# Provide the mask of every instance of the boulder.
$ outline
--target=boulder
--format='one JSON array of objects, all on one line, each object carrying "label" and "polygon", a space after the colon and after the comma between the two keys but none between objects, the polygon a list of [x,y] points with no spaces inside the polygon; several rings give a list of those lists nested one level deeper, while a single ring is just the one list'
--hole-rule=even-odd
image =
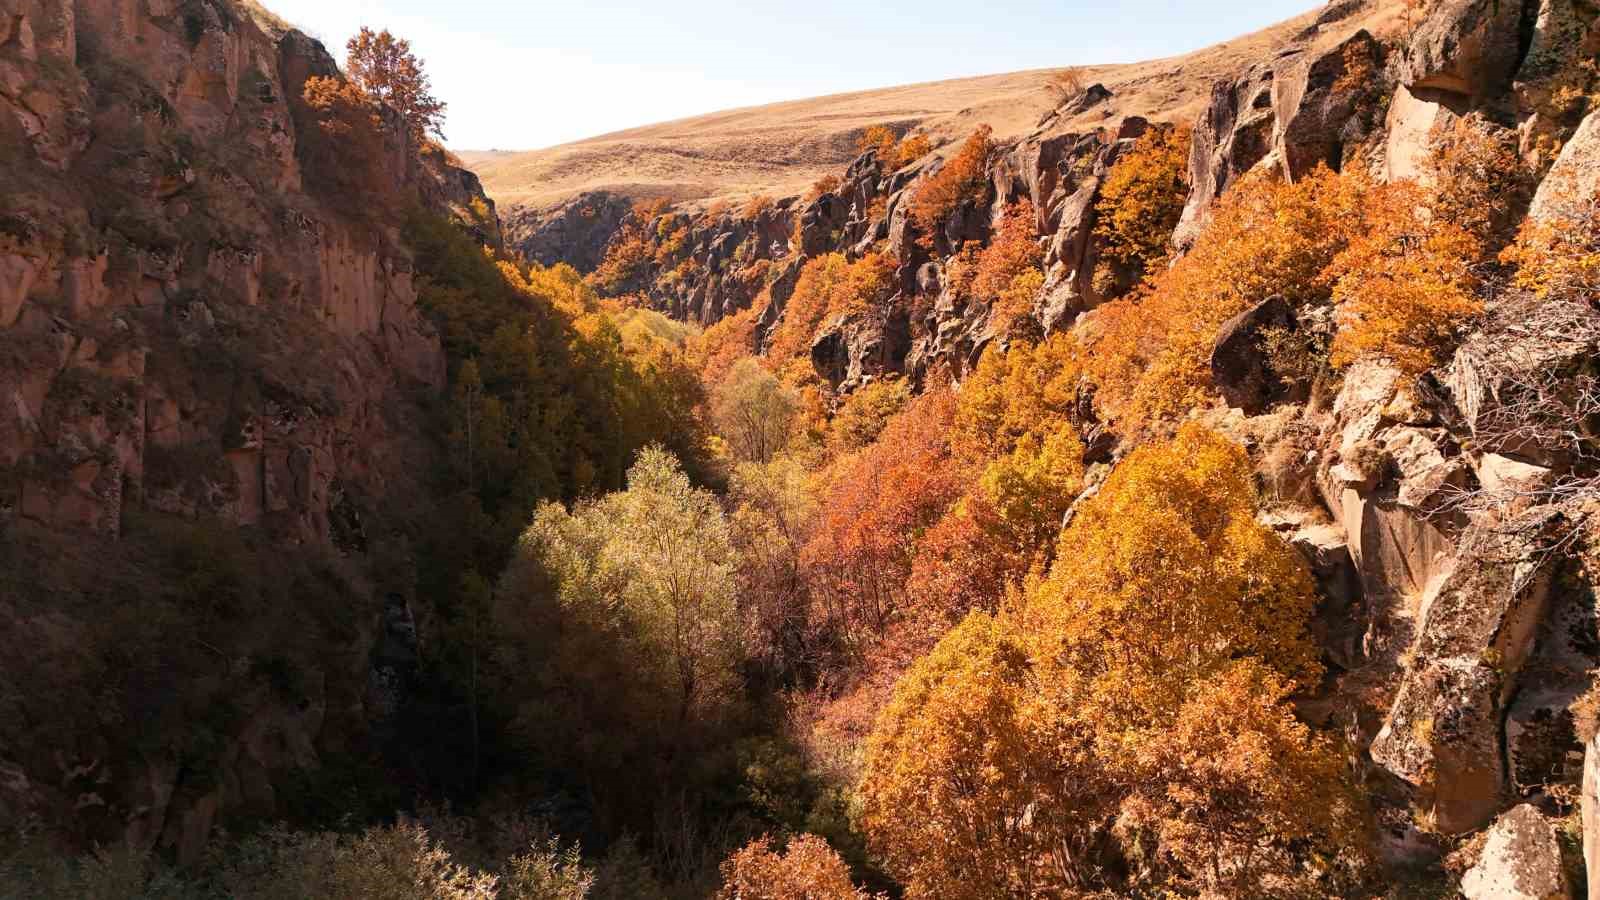
[{"label": "boulder", "polygon": [[1420,179],[1425,173],[1424,165],[1432,149],[1433,136],[1450,127],[1460,116],[1446,103],[1447,95],[1424,88],[1413,88],[1404,84],[1397,86],[1387,114],[1385,154],[1385,174],[1389,180]]},{"label": "boulder", "polygon": [[1506,0],[1443,0],[1414,29],[1400,63],[1402,81],[1414,90],[1425,89],[1451,95],[1465,106],[1477,105],[1508,90],[1521,58],[1520,38],[1523,3]]},{"label": "boulder", "polygon": [[1296,326],[1294,311],[1283,296],[1274,296],[1235,316],[1222,326],[1215,340],[1210,359],[1212,382],[1229,406],[1239,408],[1247,415],[1256,415],[1264,411],[1272,400],[1282,392],[1284,386],[1272,369],[1263,338],[1270,329],[1291,330]]},{"label": "boulder", "polygon": [[1538,187],[1528,211],[1529,220],[1536,223],[1556,222],[1580,205],[1593,198],[1600,189],[1600,110],[1585,117],[1575,132],[1565,144],[1552,167]]},{"label": "boulder", "polygon": [[1532,805],[1522,804],[1501,815],[1490,829],[1478,863],[1462,878],[1461,893],[1468,900],[1565,900],[1572,896],[1562,861],[1559,843],[1553,825]]},{"label": "boulder", "polygon": [[1531,653],[1548,602],[1548,572],[1541,559],[1540,523],[1527,523],[1527,528],[1485,527],[1472,529],[1461,538],[1462,558],[1434,595],[1424,598],[1420,631],[1391,710],[1370,751],[1374,761],[1415,788],[1439,831],[1456,835],[1483,826],[1494,816],[1507,789],[1502,724],[1505,708],[1516,690],[1520,669]]}]

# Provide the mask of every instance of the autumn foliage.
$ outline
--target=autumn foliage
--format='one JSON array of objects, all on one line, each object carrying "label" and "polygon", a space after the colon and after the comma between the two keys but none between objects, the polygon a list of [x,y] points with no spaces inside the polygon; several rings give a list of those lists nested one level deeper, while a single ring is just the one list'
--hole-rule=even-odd
[{"label": "autumn foliage", "polygon": [[782,318],[773,333],[768,350],[768,357],[778,364],[809,352],[811,343],[819,327],[834,317],[862,312],[887,298],[891,285],[892,267],[888,260],[877,254],[869,254],[850,262],[841,254],[834,253],[812,259],[805,264],[793,292],[785,305]]},{"label": "autumn foliage", "polygon": [[1033,205],[1028,200],[1019,200],[1006,207],[990,242],[977,256],[969,288],[972,297],[992,304],[996,331],[1007,332],[1015,322],[1027,315],[1044,281],[1040,266],[1044,254],[1038,242],[1036,215]]},{"label": "autumn foliage", "polygon": [[1188,194],[1187,173],[1191,134],[1188,128],[1154,128],[1138,139],[1132,148],[1110,168],[1096,203],[1093,236],[1098,256],[1094,278],[1097,294],[1112,295],[1120,279],[1132,285],[1157,268],[1166,255],[1168,242],[1180,218]]},{"label": "autumn foliage", "polygon": [[1088,374],[1096,389],[1096,402],[1104,414],[1130,429],[1204,405],[1210,392],[1209,351],[1220,326],[1231,317],[1272,296],[1283,295],[1296,307],[1326,302],[1332,289],[1323,273],[1346,244],[1350,222],[1359,221],[1363,184],[1321,168],[1291,184],[1261,174],[1246,178],[1224,195],[1206,229],[1190,252],[1173,267],[1157,274],[1142,291],[1102,308],[1088,359]]},{"label": "autumn foliage", "polygon": [[986,177],[985,167],[994,146],[991,127],[983,125],[974,132],[935,174],[924,179],[911,197],[911,216],[919,231],[926,236],[941,231],[949,217],[963,202],[975,198],[983,187]]},{"label": "autumn foliage", "polygon": [[347,42],[346,70],[351,82],[373,99],[391,106],[399,112],[418,141],[431,137],[443,139],[443,121],[446,105],[432,95],[429,79],[420,59],[412,52],[409,41],[396,37],[386,29],[376,32],[366,26]]},{"label": "autumn foliage", "polygon": [[759,838],[730,856],[722,865],[723,885],[716,900],[868,900],[869,895],[852,885],[850,869],[823,838],[807,834],[792,838],[781,851],[774,849],[771,837]]},{"label": "autumn foliage", "polygon": [[894,131],[882,124],[868,127],[857,140],[857,151],[863,153],[870,151],[876,152],[878,159],[890,169],[899,169],[931,152],[931,144],[927,136],[920,134],[897,137]]},{"label": "autumn foliage", "polygon": [[1349,245],[1331,264],[1326,276],[1334,282],[1333,297],[1341,321],[1333,346],[1333,364],[1344,365],[1364,357],[1383,358],[1407,373],[1419,374],[1437,363],[1442,353],[1453,347],[1464,324],[1483,311],[1474,264],[1484,253],[1481,240],[1462,224],[1428,209],[1429,196],[1412,182],[1396,182],[1369,191],[1364,205],[1365,227],[1350,236]]},{"label": "autumn foliage", "polygon": [[1311,734],[1282,701],[1293,685],[1317,677],[1317,659],[1303,628],[1313,602],[1310,580],[1296,554],[1256,521],[1249,463],[1240,448],[1198,427],[1187,427],[1174,442],[1135,450],[1065,529],[1050,577],[1032,583],[1018,609],[970,616],[904,677],[869,741],[861,791],[866,830],[913,897],[1035,896],[1122,887],[1117,845],[1141,835],[1155,839],[1154,879],[1234,895],[1265,874],[1291,878],[1302,847],[1354,848],[1358,821],[1338,758],[1326,741]]}]

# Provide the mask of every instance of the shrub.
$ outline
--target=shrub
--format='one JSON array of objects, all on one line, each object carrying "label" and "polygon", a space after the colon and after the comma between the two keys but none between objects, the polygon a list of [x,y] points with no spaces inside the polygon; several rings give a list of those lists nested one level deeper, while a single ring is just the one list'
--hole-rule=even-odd
[{"label": "shrub", "polygon": [[1481,254],[1481,242],[1464,226],[1426,210],[1427,195],[1413,183],[1395,182],[1370,191],[1364,206],[1364,226],[1332,263],[1327,273],[1336,281],[1333,292],[1340,327],[1332,345],[1332,364],[1342,366],[1364,357],[1382,357],[1407,373],[1419,374],[1434,365],[1443,353],[1453,348],[1464,324],[1482,312],[1473,264]]},{"label": "shrub", "polygon": [[924,133],[905,136],[894,149],[889,157],[892,167],[896,169],[903,168],[927,155],[932,149],[931,141]]},{"label": "shrub", "polygon": [[1165,257],[1170,237],[1180,218],[1188,193],[1187,172],[1191,136],[1188,128],[1154,128],[1138,139],[1132,149],[1113,165],[1100,189],[1092,240],[1097,253],[1096,292],[1112,283],[1112,266],[1136,283],[1148,272],[1158,271]]},{"label": "shrub", "polygon": [[1433,135],[1430,152],[1424,162],[1425,182],[1430,185],[1428,205],[1436,219],[1463,229],[1486,248],[1503,247],[1511,235],[1515,215],[1526,203],[1533,180],[1518,152],[1515,132],[1499,130],[1475,118],[1458,119],[1445,131]]},{"label": "shrub", "polygon": [[775,207],[775,201],[770,195],[758,194],[748,199],[740,211],[740,217],[744,219],[755,220]]},{"label": "shrub", "polygon": [[1055,98],[1058,107],[1075,99],[1084,93],[1088,87],[1085,71],[1078,67],[1070,67],[1053,73],[1046,80],[1046,88]]},{"label": "shrub", "polygon": [[857,138],[857,153],[865,153],[869,151],[876,151],[880,160],[888,161],[898,141],[897,135],[889,127],[882,125],[875,125],[869,127]]},{"label": "shrub", "polygon": [[870,253],[853,262],[848,262],[842,254],[832,253],[808,261],[802,270],[795,288],[785,306],[782,318],[773,332],[767,355],[774,362],[780,364],[792,358],[808,354],[817,330],[825,321],[839,316],[862,312],[886,299],[892,286],[893,269],[888,260],[878,254]]},{"label": "shrub", "polygon": [[1512,283],[1543,298],[1555,296],[1591,294],[1600,289],[1600,198],[1583,198],[1560,197],[1552,205],[1550,213],[1538,220],[1531,219],[1524,223],[1514,243],[1501,254],[1501,261],[1516,268]]},{"label": "shrub", "polygon": [[803,198],[805,202],[814,201],[824,195],[832,193],[838,190],[842,184],[842,179],[836,175],[830,174],[824,176],[813,183]]},{"label": "shrub", "polygon": [[302,93],[303,106],[310,116],[309,127],[302,131],[302,140],[297,146],[302,153],[307,171],[341,196],[365,195],[366,203],[378,202],[381,209],[391,191],[383,176],[384,142],[383,124],[378,109],[359,87],[338,77],[314,77],[306,79]]},{"label": "shrub", "polygon": [[1036,215],[1033,205],[1025,199],[1016,201],[1006,207],[991,242],[979,254],[970,287],[971,294],[975,299],[992,302],[1011,286],[1017,277],[1029,271],[1037,271],[1043,257],[1043,252],[1038,243]]},{"label": "shrub", "polygon": [[911,197],[910,215],[918,230],[926,236],[938,233],[955,210],[964,202],[977,198],[985,182],[985,166],[993,149],[992,128],[982,124],[961,146],[939,171],[923,180]]},{"label": "shrub", "polygon": [[803,834],[790,839],[782,852],[775,851],[770,837],[758,838],[730,856],[721,866],[723,885],[716,900],[868,900],[868,895],[852,884],[848,867],[824,839],[811,834]]}]

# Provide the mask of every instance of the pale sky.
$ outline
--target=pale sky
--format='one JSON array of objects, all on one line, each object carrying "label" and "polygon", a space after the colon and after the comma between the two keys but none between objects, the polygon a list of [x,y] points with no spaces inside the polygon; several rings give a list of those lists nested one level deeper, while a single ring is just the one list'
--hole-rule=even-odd
[{"label": "pale sky", "polygon": [[1308,10],[1315,0],[1186,0],[964,0],[804,0],[800,2],[693,0],[263,0],[271,10],[324,42],[342,63],[344,41],[364,23],[408,38],[426,63],[437,95],[449,105],[446,133],[450,147],[459,149],[534,149],[621,129],[729,108],[931,80],[1071,65],[1134,61],[1182,53],[1245,34]]}]

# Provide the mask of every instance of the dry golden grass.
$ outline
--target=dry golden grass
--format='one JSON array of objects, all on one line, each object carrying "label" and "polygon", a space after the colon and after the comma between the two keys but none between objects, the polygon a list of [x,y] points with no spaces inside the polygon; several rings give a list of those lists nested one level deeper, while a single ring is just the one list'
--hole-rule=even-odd
[{"label": "dry golden grass", "polygon": [[[1062,69],[1045,69],[886,88],[731,110],[617,132],[551,148],[522,152],[464,152],[460,156],[481,176],[488,191],[505,209],[514,206],[545,207],[587,190],[608,189],[643,198],[683,200],[744,199],[759,193],[779,197],[803,194],[819,177],[837,172],[856,155],[856,137],[869,125],[891,123],[928,132],[936,148],[954,144],[983,122],[993,126],[996,141],[1017,139],[1033,131],[1057,102],[1050,85]],[[1190,122],[1203,110],[1215,81],[1232,76],[1252,64],[1271,60],[1311,25],[1319,9],[1247,36],[1182,56],[1131,64],[1079,68],[1086,84],[1102,83],[1114,93],[1112,100],[1058,125],[1086,129],[1133,114],[1157,121]],[[1328,26],[1306,43],[1313,48],[1339,42],[1361,27],[1382,35],[1398,27],[1403,0],[1381,0],[1351,17]]]}]

